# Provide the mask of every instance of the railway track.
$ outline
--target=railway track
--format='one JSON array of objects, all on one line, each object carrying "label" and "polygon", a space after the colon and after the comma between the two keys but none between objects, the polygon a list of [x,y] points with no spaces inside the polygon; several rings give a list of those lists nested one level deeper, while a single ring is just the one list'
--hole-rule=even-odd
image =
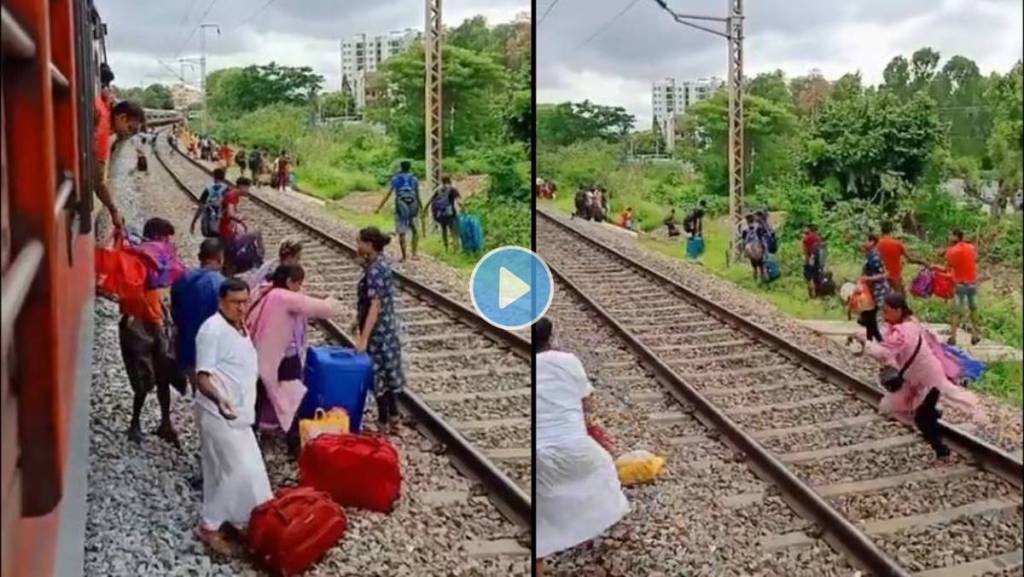
[{"label": "railway track", "polygon": [[[432,522],[448,524],[473,543],[452,543],[452,549],[464,549],[469,558],[514,558],[514,573],[528,572],[532,511],[528,493],[530,485],[530,344],[522,338],[491,327],[464,306],[412,279],[396,273],[399,292],[396,299],[402,326],[403,353],[408,386],[399,403],[404,414],[427,439],[402,443],[403,458],[417,459],[409,451],[426,453],[429,460],[446,457],[470,483],[451,479],[454,474],[435,469],[425,471],[424,494],[411,496],[452,512],[440,514],[438,520],[421,519],[416,522],[429,534]],[[303,263],[307,273],[305,289],[312,294],[332,295],[343,303],[354,303],[355,285],[361,273],[352,244],[254,194],[243,202],[239,211],[251,229],[262,231],[269,256],[284,236],[299,237],[305,241]],[[178,214],[190,216],[197,194],[209,181],[208,171],[159,140],[155,158],[180,191],[188,193],[189,203]],[[351,344],[349,337],[337,322],[319,322],[311,336],[324,342]],[[480,511],[481,499],[501,515]],[[496,571],[510,570],[509,565],[482,564]],[[187,220],[179,218],[180,236],[186,235]],[[396,547],[396,557],[408,552],[408,548]]]},{"label": "railway track", "polygon": [[[963,457],[954,465],[939,469],[930,468],[931,451],[912,429],[877,416],[875,408],[880,391],[754,325],[601,243],[581,235],[575,226],[540,212],[537,219],[537,246],[563,289],[585,305],[594,328],[612,332],[619,342],[605,351],[614,356],[627,349],[635,357],[619,367],[640,363],[663,385],[659,393],[636,381],[620,392],[650,424],[686,423],[696,416],[717,436],[741,453],[746,464],[765,481],[766,487],[721,491],[716,499],[736,513],[764,505],[780,494],[811,526],[763,535],[757,545],[765,554],[814,547],[822,537],[849,562],[876,575],[925,575],[929,577],[1020,575],[1022,550],[1021,462],[963,430],[944,424],[944,436]],[[671,444],[706,443],[706,435],[700,432],[678,435]]]}]

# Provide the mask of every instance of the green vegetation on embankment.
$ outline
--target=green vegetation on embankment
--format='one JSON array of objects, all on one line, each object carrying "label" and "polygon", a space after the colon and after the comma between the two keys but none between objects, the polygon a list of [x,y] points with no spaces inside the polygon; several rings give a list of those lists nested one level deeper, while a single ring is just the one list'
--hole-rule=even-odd
[{"label": "green vegetation on embankment", "polygon": [[[382,95],[365,110],[365,123],[332,123],[321,120],[349,114],[355,108],[347,91],[320,94],[324,79],[307,67],[290,67],[271,64],[219,70],[209,75],[207,83],[212,138],[246,150],[256,147],[270,151],[272,157],[285,149],[293,160],[298,189],[328,200],[341,200],[355,192],[383,192],[401,160],[410,160],[417,177],[424,178],[424,54],[421,42],[385,62],[370,89]],[[455,177],[486,174],[486,188],[466,200],[465,212],[478,215],[484,228],[485,250],[502,245],[530,246],[530,137],[532,124],[530,34],[529,24],[513,23],[490,26],[479,15],[446,32],[445,67],[444,172]],[[462,270],[469,270],[479,256],[444,253],[439,234],[431,233],[420,249]],[[337,209],[338,216],[355,225],[375,224],[385,230],[394,229],[390,206],[378,214],[350,209]]]},{"label": "green vegetation on embankment", "polygon": [[[972,61],[956,55],[939,68],[940,55],[924,48],[908,59],[898,56],[887,66],[883,85],[866,88],[857,74],[848,74],[833,82],[816,75],[788,79],[780,72],[758,75],[749,82],[745,96],[746,168],[746,207],[777,213],[783,278],[766,288],[754,283],[748,266],[724,264],[728,230],[724,217],[728,209],[726,158],[727,99],[724,91],[691,106],[677,121],[677,147],[673,164],[633,164],[626,153],[651,154],[659,135],[654,131],[629,132],[633,121],[623,110],[584,102],[538,106],[538,175],[555,181],[559,187],[555,208],[569,212],[577,186],[595,184],[608,188],[613,216],[628,206],[635,209],[641,230],[656,230],[670,207],[675,207],[680,222],[701,198],[709,204],[704,265],[708,271],[762,296],[788,314],[803,319],[843,319],[846,315],[839,301],[808,300],[802,274],[800,238],[804,224],[815,222],[828,243],[828,261],[838,283],[858,277],[862,260],[858,251],[865,234],[887,225],[903,236],[913,252],[935,261],[951,230],[958,227],[978,243],[981,273],[992,277],[981,286],[981,319],[984,337],[1019,349],[1022,345],[1022,223],[1020,213],[1004,214],[1002,208],[1022,186],[1021,63],[1008,72],[983,76]],[[993,363],[980,388],[1018,405],[1022,403],[1021,362]],[[948,308],[941,301],[915,299],[913,306],[929,322],[947,322]],[[652,249],[683,259],[683,245],[655,234],[640,241]],[[989,216],[981,210],[985,182],[996,188],[997,205]],[[965,194],[956,197],[942,184],[960,178]],[[909,266],[907,282],[917,270]]]}]

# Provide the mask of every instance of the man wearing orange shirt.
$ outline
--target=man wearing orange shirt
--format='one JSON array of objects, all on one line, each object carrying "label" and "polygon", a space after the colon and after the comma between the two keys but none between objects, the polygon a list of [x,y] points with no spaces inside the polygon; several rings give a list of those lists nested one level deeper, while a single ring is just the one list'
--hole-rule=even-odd
[{"label": "man wearing orange shirt", "polygon": [[954,305],[951,311],[951,334],[948,343],[955,346],[961,313],[967,309],[971,323],[971,344],[977,344],[981,340],[977,315],[977,250],[974,245],[966,241],[961,230],[954,230],[951,235],[950,246],[945,252],[945,257],[948,272],[952,275],[955,286],[955,298]]},{"label": "man wearing orange shirt", "polygon": [[905,295],[902,273],[904,260],[915,262],[910,256],[905,244],[899,239],[890,234],[888,230],[883,230],[884,236],[878,239],[877,249],[886,271],[892,291],[901,295]]}]

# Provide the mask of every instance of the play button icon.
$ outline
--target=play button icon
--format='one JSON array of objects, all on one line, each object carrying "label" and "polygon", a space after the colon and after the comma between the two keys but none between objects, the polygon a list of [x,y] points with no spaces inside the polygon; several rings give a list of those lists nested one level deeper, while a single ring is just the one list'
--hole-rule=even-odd
[{"label": "play button icon", "polygon": [[509,330],[517,330],[529,326],[546,312],[551,303],[553,284],[551,274],[545,263],[533,252],[520,247],[509,246],[496,249],[486,254],[477,264],[471,276],[471,299],[476,312],[494,326]]}]

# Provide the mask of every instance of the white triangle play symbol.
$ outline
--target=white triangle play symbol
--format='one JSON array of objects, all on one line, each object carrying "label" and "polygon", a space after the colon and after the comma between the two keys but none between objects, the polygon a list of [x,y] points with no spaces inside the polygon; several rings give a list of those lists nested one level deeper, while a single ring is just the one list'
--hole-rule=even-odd
[{"label": "white triangle play symbol", "polygon": [[503,266],[499,271],[499,309],[504,309],[523,296],[530,292],[530,286]]}]

